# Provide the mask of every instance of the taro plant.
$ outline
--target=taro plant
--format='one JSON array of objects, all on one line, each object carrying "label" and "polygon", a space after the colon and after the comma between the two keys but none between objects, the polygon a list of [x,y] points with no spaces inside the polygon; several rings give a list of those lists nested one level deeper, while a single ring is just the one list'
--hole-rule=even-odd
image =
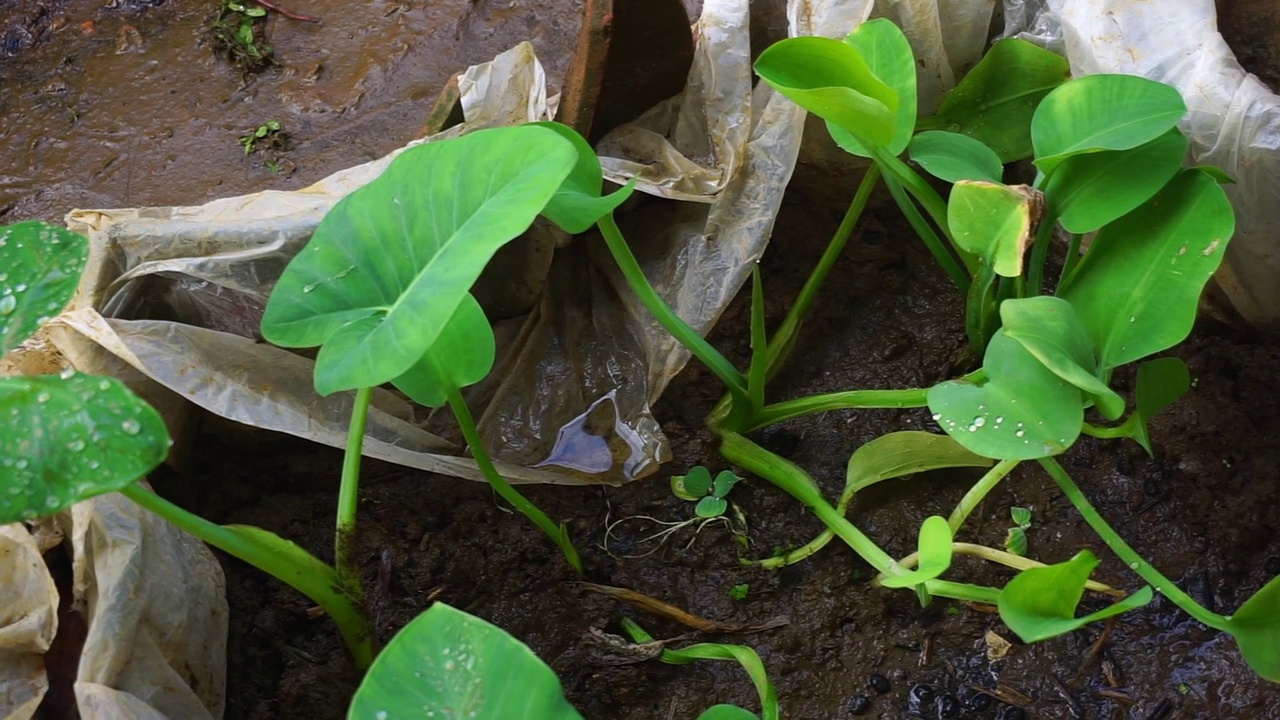
[{"label": "taro plant", "polygon": [[[525,645],[500,628],[481,619],[438,602],[399,631],[367,672],[354,696],[347,717],[351,720],[392,720],[429,717],[497,719],[576,720],[582,717],[564,697],[562,686],[554,672]],[[776,720],[779,716],[776,695],[757,654],[748,647],[705,642],[675,650],[655,641],[635,623],[624,619],[624,627],[644,656],[659,657],[664,663],[681,665],[703,659],[738,661],[750,675],[760,695],[764,720]],[[730,705],[716,705],[703,712],[697,720],[748,720],[759,717],[746,710]]]},{"label": "taro plant", "polygon": [[[1033,459],[1052,476],[1083,517],[1132,569],[1200,622],[1234,635],[1249,666],[1268,679],[1280,678],[1280,579],[1273,580],[1230,617],[1209,612],[1138,556],[1096,512],[1054,457],[1068,451],[1081,434],[1134,440],[1151,452],[1146,421],[1185,393],[1190,383],[1186,367],[1174,357],[1149,358],[1178,344],[1190,333],[1200,294],[1220,263],[1234,228],[1233,210],[1218,183],[1228,180],[1213,168],[1183,168],[1188,143],[1176,126],[1187,110],[1177,90],[1143,78],[1100,74],[1068,81],[1066,61],[1019,40],[1001,40],[947,96],[933,118],[916,119],[914,55],[901,31],[884,19],[865,23],[844,39],[787,38],[761,53],[755,70],[770,87],[825,120],[832,138],[846,151],[872,160],[839,228],[782,324],[770,337],[766,332],[759,272],[752,279],[751,359],[744,373],[687,327],[647,283],[610,214],[599,218],[599,229],[634,292],[659,321],[725,384],[729,394],[709,418],[726,460],[783,488],[824,520],[830,531],[804,547],[761,562],[773,567],[802,559],[837,535],[880,572],[879,585],[913,588],[924,602],[934,595],[997,604],[1005,621],[1026,640],[1042,639],[1144,604],[1153,596],[1150,586],[1091,616],[1073,616],[1083,589],[1110,590],[1087,579],[1097,560],[1086,554],[1049,567],[1009,552],[954,541],[970,512],[1020,463]],[[971,357],[982,365],[964,377],[917,390],[854,390],[768,403],[764,389],[786,357],[827,273],[849,237],[873,187],[880,179],[962,296]],[[833,506],[803,469],[755,444],[743,434],[792,417],[835,409],[927,407],[945,434],[891,433],[854,453],[844,496]],[[844,517],[854,492],[875,482],[930,468],[989,466],[948,518],[927,518],[921,528],[918,554],[897,561]],[[955,552],[974,554],[1024,571],[1003,590],[942,580]],[[1037,174],[1031,186],[1004,184],[1004,163],[1030,157]],[[1116,371],[1139,362],[1133,407],[1110,386]],[[1046,278],[1054,234],[1067,234],[1059,278]],[[952,186],[945,199],[909,162]]]}]

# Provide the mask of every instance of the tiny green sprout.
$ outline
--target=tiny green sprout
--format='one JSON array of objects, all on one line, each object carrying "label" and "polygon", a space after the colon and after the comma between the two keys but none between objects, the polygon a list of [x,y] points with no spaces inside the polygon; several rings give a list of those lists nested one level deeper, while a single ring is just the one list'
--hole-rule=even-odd
[{"label": "tiny green sprout", "polygon": [[945,613],[949,616],[955,617],[960,615],[961,611],[959,607],[955,605],[951,605],[946,608]]},{"label": "tiny green sprout", "polygon": [[1032,526],[1032,511],[1027,508],[1015,506],[1010,508],[1011,517],[1015,527],[1009,528],[1004,544],[1007,551],[1013,555],[1025,556],[1028,549],[1028,540],[1026,532]]},{"label": "tiny green sprout", "polygon": [[1177,687],[1179,693],[1184,696],[1190,694],[1190,687],[1185,683],[1180,683]]},{"label": "tiny green sprout", "polygon": [[267,141],[272,148],[283,149],[286,142],[286,138],[283,132],[283,126],[278,120],[268,120],[251,132],[240,137],[238,141],[243,147],[245,156],[252,154],[259,146],[259,141]]},{"label": "tiny green sprout", "polygon": [[1012,520],[1016,526],[1024,530],[1030,529],[1032,522],[1032,511],[1028,508],[1013,506],[1010,510]]},{"label": "tiny green sprout", "polygon": [[741,601],[745,600],[749,592],[749,584],[745,583],[732,585],[729,591],[730,598],[736,601]]},{"label": "tiny green sprout", "polygon": [[702,466],[695,466],[685,475],[679,475],[671,477],[671,488],[674,495],[683,500],[697,503],[695,513],[702,518],[713,518],[723,516],[729,506],[726,497],[740,479],[732,471],[726,470],[720,472],[713,479],[708,469]]}]

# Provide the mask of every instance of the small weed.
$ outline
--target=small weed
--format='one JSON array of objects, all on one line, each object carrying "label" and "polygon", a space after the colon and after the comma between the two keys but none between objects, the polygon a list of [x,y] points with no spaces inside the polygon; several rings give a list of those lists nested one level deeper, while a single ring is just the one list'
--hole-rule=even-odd
[{"label": "small weed", "polygon": [[266,9],[254,4],[247,4],[234,0],[223,0],[216,18],[208,33],[217,51],[226,54],[229,60],[246,74],[258,73],[274,64],[272,47],[265,41],[265,23]]},{"label": "small weed", "polygon": [[283,130],[282,124],[276,120],[269,120],[253,131],[240,137],[238,141],[243,147],[246,156],[251,154],[260,147],[278,150],[286,150],[288,135]]},{"label": "small weed", "polygon": [[728,593],[730,598],[736,601],[741,601],[745,600],[749,592],[749,586],[747,583],[735,584],[730,588]]},{"label": "small weed", "polygon": [[1028,541],[1026,533],[1032,526],[1032,511],[1026,507],[1010,507],[1011,517],[1015,526],[1008,529],[1004,545],[1007,551],[1013,555],[1026,556],[1028,548]]}]

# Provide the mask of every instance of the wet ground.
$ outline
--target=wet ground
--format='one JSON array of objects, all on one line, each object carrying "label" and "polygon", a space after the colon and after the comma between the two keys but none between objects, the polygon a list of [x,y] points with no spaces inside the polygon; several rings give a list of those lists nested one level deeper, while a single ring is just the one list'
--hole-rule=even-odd
[{"label": "wet ground", "polygon": [[[0,4],[0,151],[10,160],[0,173],[0,223],[33,217],[55,220],[74,207],[188,204],[268,188],[293,189],[389,151],[416,136],[446,76],[530,37],[557,84],[577,32],[577,2],[339,2],[315,0],[291,9],[324,18],[320,26],[272,15],[267,29],[281,65],[248,80],[204,42],[202,29],[217,12],[217,2],[12,0]],[[908,717],[913,685],[967,700],[977,687],[1000,692],[1037,718],[1280,718],[1280,690],[1255,678],[1229,641],[1160,601],[1118,620],[1102,644],[1098,626],[1035,646],[1023,646],[988,612],[942,601],[922,611],[912,594],[870,589],[868,567],[837,541],[809,560],[777,572],[743,568],[738,561],[808,541],[822,526],[792,499],[756,478],[739,485],[731,496],[747,517],[749,548],[714,526],[641,559],[620,557],[645,551],[641,526],[621,527],[611,556],[600,548],[607,522],[630,515],[687,519],[690,506],[669,495],[667,476],[698,463],[724,467],[700,421],[719,393],[710,373],[691,366],[657,409],[677,459],[656,476],[618,489],[533,489],[529,495],[552,516],[566,520],[596,582],[629,587],[715,620],[750,623],[785,615],[790,625],[754,635],[710,637],[754,646],[770,671],[787,718],[844,718],[858,695],[868,696],[870,717]],[[593,627],[616,633],[624,612],[662,638],[686,631],[579,590],[554,548],[529,523],[499,507],[487,487],[368,462],[361,497],[362,559],[382,639],[438,599],[496,622],[529,644],[559,672],[572,701],[589,718],[690,718],[717,701],[759,709],[741,670],[729,664],[603,666],[595,663],[581,640]],[[1205,604],[1227,613],[1280,570],[1279,464],[1280,402],[1267,391],[1280,381],[1280,346],[1207,322],[1177,354],[1188,362],[1197,384],[1189,396],[1155,422],[1156,460],[1125,444],[1084,439],[1065,463],[1103,513],[1142,553]],[[792,366],[773,386],[777,398],[846,388],[926,386],[947,376],[963,352],[958,299],[893,211],[875,212],[829,283]],[[231,614],[228,718],[339,718],[358,679],[329,621],[311,619],[305,598],[252,569],[226,557]],[[225,433],[209,422],[191,474],[157,477],[159,489],[215,520],[259,524],[327,557],[340,455],[288,438]],[[1104,559],[1098,577],[1125,589],[1138,587],[1040,472],[1017,471],[970,519],[962,539],[1000,545],[1011,505],[1032,507],[1031,555],[1058,562],[1087,546]],[[775,324],[834,226],[856,180],[799,172],[777,227],[779,239],[763,264]],[[930,427],[922,411],[839,412],[788,424],[757,439],[811,471],[832,498],[839,492],[848,455],[863,442],[891,430]],[[891,483],[859,497],[852,519],[894,553],[909,553],[921,518],[950,511],[972,477],[928,475]],[[259,155],[246,156],[236,139],[268,119],[279,119],[293,139],[278,172]],[[719,325],[713,340],[736,360],[746,354],[746,304],[741,297]],[[1264,36],[1255,34],[1244,62],[1262,75],[1275,65]],[[956,577],[999,585],[1009,574],[962,559]],[[987,632],[1015,642],[1003,660],[987,660]],[[1264,15],[1226,14],[1223,29],[1255,27]],[[1014,717],[999,702],[966,717]],[[884,696],[867,686],[873,673],[890,681]],[[745,583],[745,599],[729,595]]]}]

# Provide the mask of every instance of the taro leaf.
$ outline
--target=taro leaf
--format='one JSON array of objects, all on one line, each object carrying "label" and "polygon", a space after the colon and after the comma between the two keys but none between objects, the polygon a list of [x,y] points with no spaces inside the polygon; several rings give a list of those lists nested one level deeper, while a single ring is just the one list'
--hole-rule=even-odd
[{"label": "taro leaf", "polygon": [[1079,618],[1075,617],[1075,612],[1090,574],[1099,562],[1088,550],[1079,553],[1069,561],[1045,567],[1030,568],[1019,573],[1001,591],[998,602],[999,614],[1004,623],[1025,642],[1036,642],[1074,631],[1089,623],[1099,621],[1147,604],[1154,596],[1149,586],[1104,609]]},{"label": "taro leaf", "polygon": [[581,719],[581,715],[566,701],[560,681],[552,670],[525,645],[495,625],[438,602],[399,631],[375,659],[353,697],[347,717],[351,720],[404,720],[428,717],[455,718],[537,718],[541,720]]},{"label": "taro leaf", "polygon": [[881,436],[862,445],[852,454],[847,465],[845,497],[884,480],[943,468],[964,467],[990,467],[993,463],[988,459],[971,453],[949,436],[919,431],[898,431]]},{"label": "taro leaf", "polygon": [[547,128],[521,126],[479,131],[457,139],[423,144],[404,151],[379,178],[342,199],[323,219],[306,247],[288,265],[271,295],[261,325],[266,339],[283,347],[309,347],[328,344],[342,330],[342,353],[321,351],[316,363],[315,386],[320,394],[382,384],[407,372],[431,348],[496,250],[526,230],[579,160],[572,144]]},{"label": "taro leaf", "polygon": [[1176,88],[1148,79],[1130,75],[1098,74],[1075,79],[1064,84],[1047,95],[1037,108],[1031,124],[1031,137],[1039,170],[1048,175],[1067,158],[1078,154],[1134,148],[1155,139],[1174,127],[1186,111],[1185,103]]},{"label": "taro leaf", "polygon": [[60,375],[0,377],[0,413],[6,429],[0,435],[0,525],[55,514],[81,500],[119,490],[138,480],[164,460],[171,446],[165,425],[157,412],[116,379],[66,372]]},{"label": "taro leaf", "polygon": [[713,483],[712,493],[715,497],[722,498],[726,497],[740,479],[730,470],[723,470],[715,476]]},{"label": "taro leaf", "polygon": [[992,149],[980,141],[969,136],[957,133],[940,131],[926,131],[918,134],[910,140],[909,149],[911,159],[932,175],[945,181],[953,183],[963,180],[982,180],[997,183],[1001,182],[1003,166],[999,158]]},{"label": "taro leaf", "polygon": [[41,324],[61,312],[73,296],[87,260],[89,248],[87,239],[68,230],[36,221],[28,221],[0,228],[0,357],[7,354],[35,333]]},{"label": "taro leaf", "polygon": [[777,42],[761,53],[754,66],[757,74],[774,89],[800,106],[844,130],[876,146],[885,146],[895,140],[899,99],[892,88],[876,77],[861,54],[852,46],[840,41],[821,37],[796,37]]},{"label": "taro leaf", "polygon": [[719,704],[709,708],[698,716],[697,720],[759,720],[758,716],[742,708],[733,705],[725,704]]},{"label": "taro leaf", "polygon": [[1094,231],[1130,212],[1158,192],[1179,171],[1187,149],[1187,140],[1176,128],[1153,140],[1133,149],[1083,154],[1067,158],[1053,173],[1043,188],[1049,203],[1064,228],[1071,233],[1085,233]]},{"label": "taro leaf", "polygon": [[891,588],[899,588],[915,586],[940,576],[950,566],[952,558],[952,534],[947,519],[940,516],[931,516],[925,520],[921,527],[918,538],[918,555],[919,561],[916,569],[902,574],[885,577],[881,585]]},{"label": "taro leaf", "polygon": [[983,385],[961,379],[945,382],[928,389],[928,404],[938,422],[949,435],[971,452],[995,459],[1027,460],[1056,455],[1070,447],[1078,436],[1083,419],[1083,400],[1079,390],[1056,375],[1018,342],[998,329],[988,346],[983,360],[987,379]]},{"label": "taro leaf", "polygon": [[1027,298],[1006,300],[1000,307],[1002,325],[1006,335],[1018,341],[1047,368],[1084,392],[1095,402],[1103,416],[1110,420],[1118,419],[1124,410],[1124,400],[1097,377],[1097,367],[1091,342],[1073,307],[1061,298],[1050,296],[1038,296]]},{"label": "taro leaf", "polygon": [[1280,682],[1280,576],[1273,579],[1245,602],[1228,620],[1226,630],[1234,636],[1247,663],[1258,674],[1271,682]]},{"label": "taro leaf", "polygon": [[1190,389],[1190,375],[1186,365],[1179,358],[1165,357],[1145,362],[1138,369],[1135,395],[1136,399],[1135,420],[1130,436],[1144,448],[1149,455],[1153,456],[1148,433],[1148,420],[1183,396]]},{"label": "taro leaf", "polygon": [[1030,129],[1032,118],[1040,101],[1051,91],[1063,83],[1069,77],[1069,64],[1061,56],[1019,39],[1006,39],[994,44],[979,63],[946,95],[933,119],[936,126],[980,140],[992,149],[1004,164],[1030,156],[1032,152]]},{"label": "taro leaf", "polygon": [[588,142],[572,128],[560,123],[544,122],[529,124],[551,130],[573,143],[578,155],[577,162],[541,213],[571,235],[588,231],[601,217],[610,213],[631,195],[635,187],[634,179],[616,192],[602,198],[603,174],[598,157]]},{"label": "taro leaf", "polygon": [[[858,51],[873,74],[893,90],[897,97],[894,135],[884,148],[888,153],[897,156],[906,148],[914,132],[917,116],[917,81],[914,55],[904,34],[892,21],[882,18],[864,22],[845,38],[844,42]],[[869,153],[853,134],[828,120],[827,127],[832,137],[841,148],[857,156],[870,157]]]},{"label": "taro leaf", "polygon": [[1028,545],[1028,539],[1024,528],[1020,527],[1014,527],[1008,529],[1006,538],[1004,543],[1006,551],[1014,555],[1023,556],[1027,555]]},{"label": "taro leaf", "polygon": [[982,258],[1002,277],[1015,277],[1021,274],[1025,252],[1032,242],[1035,226],[1042,206],[1039,191],[1023,186],[1006,186],[997,182],[974,180],[962,180],[953,186],[947,209],[948,221],[956,242],[965,251]]},{"label": "taro leaf", "polygon": [[1192,169],[1205,173],[1211,177],[1220,184],[1236,184],[1236,180],[1220,168],[1209,165],[1194,166]]},{"label": "taro leaf", "polygon": [[[439,407],[447,403],[449,394],[483,379],[492,367],[495,359],[495,339],[489,322],[478,302],[469,292],[435,341],[420,360],[406,372],[391,382],[417,403],[430,407]],[[321,352],[328,351],[336,340],[336,336]]]},{"label": "taro leaf", "polygon": [[1195,318],[1200,293],[1220,264],[1235,225],[1231,205],[1221,187],[1203,172],[1189,170],[1181,172],[1150,200],[1132,212],[1100,230],[1085,257],[1057,293],[1073,305],[1098,354],[1100,370],[1105,371],[1174,346],[1188,336]]},{"label": "taro leaf", "polygon": [[683,488],[684,492],[696,499],[707,495],[712,486],[713,482],[709,471],[706,467],[698,465],[691,468],[683,478]]},{"label": "taro leaf", "polygon": [[701,498],[695,508],[695,514],[703,518],[709,518],[718,517],[724,514],[727,509],[728,505],[727,501],[720,497],[708,495]]}]

